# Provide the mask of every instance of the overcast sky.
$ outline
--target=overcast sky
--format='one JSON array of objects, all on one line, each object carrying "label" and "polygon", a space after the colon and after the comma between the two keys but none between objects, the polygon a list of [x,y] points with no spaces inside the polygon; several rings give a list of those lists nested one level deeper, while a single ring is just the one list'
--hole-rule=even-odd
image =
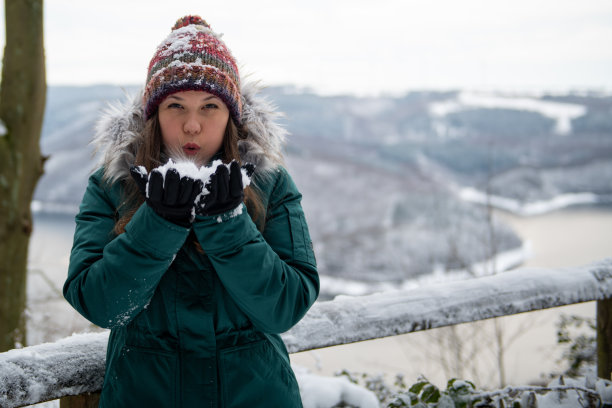
[{"label": "overcast sky", "polygon": [[591,89],[612,91],[612,1],[608,0],[425,0],[421,1],[399,0],[235,0],[231,1],[179,0],[45,0],[45,32],[48,83],[52,85],[108,83],[119,84],[141,84],[145,79],[147,65],[156,47],[169,32],[176,19],[185,14],[200,14],[218,32],[224,33],[224,39],[238,61],[243,75],[247,73],[269,85],[288,84],[311,88],[321,93],[398,94],[411,90],[458,88],[467,89],[542,90]]}]

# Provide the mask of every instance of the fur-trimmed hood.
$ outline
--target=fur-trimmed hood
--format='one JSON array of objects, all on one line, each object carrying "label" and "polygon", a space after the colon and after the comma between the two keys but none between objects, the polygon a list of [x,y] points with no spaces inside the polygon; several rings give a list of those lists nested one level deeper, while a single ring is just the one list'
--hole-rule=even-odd
[{"label": "fur-trimmed hood", "polygon": [[[110,183],[130,176],[129,167],[134,164],[136,149],[145,123],[141,92],[135,96],[130,97],[124,102],[118,102],[108,107],[103,113],[96,126],[95,136],[92,142],[97,152],[101,152],[101,160],[97,167],[104,166],[104,176]],[[287,134],[286,130],[276,123],[280,114],[272,104],[264,97],[258,94],[261,88],[256,83],[250,82],[242,86],[241,91],[243,110],[242,119],[248,130],[247,138],[238,142],[239,153],[242,161],[255,164],[257,173],[263,173],[283,164],[282,149]]]}]

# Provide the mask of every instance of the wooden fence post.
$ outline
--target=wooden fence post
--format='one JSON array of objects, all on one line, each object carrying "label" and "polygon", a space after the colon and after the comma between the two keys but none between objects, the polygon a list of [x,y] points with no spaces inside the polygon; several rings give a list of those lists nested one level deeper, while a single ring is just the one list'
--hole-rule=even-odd
[{"label": "wooden fence post", "polygon": [[60,399],[60,408],[97,408],[99,404],[100,397],[100,393],[88,393],[80,395],[64,397]]},{"label": "wooden fence post", "polygon": [[612,372],[612,299],[597,300],[597,371],[598,377],[610,380]]}]

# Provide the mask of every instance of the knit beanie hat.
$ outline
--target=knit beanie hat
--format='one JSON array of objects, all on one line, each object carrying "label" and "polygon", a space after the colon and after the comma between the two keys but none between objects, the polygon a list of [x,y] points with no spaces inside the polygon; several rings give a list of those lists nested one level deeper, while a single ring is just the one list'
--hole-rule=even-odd
[{"label": "knit beanie hat", "polygon": [[206,91],[218,97],[226,104],[235,123],[241,124],[242,106],[240,92],[240,80],[236,62],[231,53],[221,39],[220,35],[213,32],[209,24],[199,16],[188,15],[177,20],[170,34],[158,47],[149,65],[143,100],[145,109],[145,119],[150,118],[157,110],[160,103],[169,95],[180,91],[197,90]]}]

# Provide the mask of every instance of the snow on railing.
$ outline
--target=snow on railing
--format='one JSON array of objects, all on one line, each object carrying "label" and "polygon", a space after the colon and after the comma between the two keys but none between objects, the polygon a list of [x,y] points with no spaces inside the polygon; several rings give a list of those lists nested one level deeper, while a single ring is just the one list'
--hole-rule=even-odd
[{"label": "snow on railing", "polygon": [[444,283],[409,290],[393,291],[358,297],[339,296],[334,301],[317,303],[300,322],[282,337],[290,353],[312,349],[390,336],[525,312],[596,300],[612,298],[612,257],[586,266],[562,269],[522,268],[482,278]]},{"label": "snow on railing", "polygon": [[[360,297],[341,296],[332,301],[316,303],[304,318],[293,328],[282,336],[290,353],[384,337],[457,324],[589,301],[612,298],[612,258],[582,267],[559,269],[523,268],[483,278],[439,284],[416,289],[392,291]],[[100,391],[103,379],[108,332],[75,335],[58,341],[0,353],[0,407],[17,407],[68,396]]]}]

